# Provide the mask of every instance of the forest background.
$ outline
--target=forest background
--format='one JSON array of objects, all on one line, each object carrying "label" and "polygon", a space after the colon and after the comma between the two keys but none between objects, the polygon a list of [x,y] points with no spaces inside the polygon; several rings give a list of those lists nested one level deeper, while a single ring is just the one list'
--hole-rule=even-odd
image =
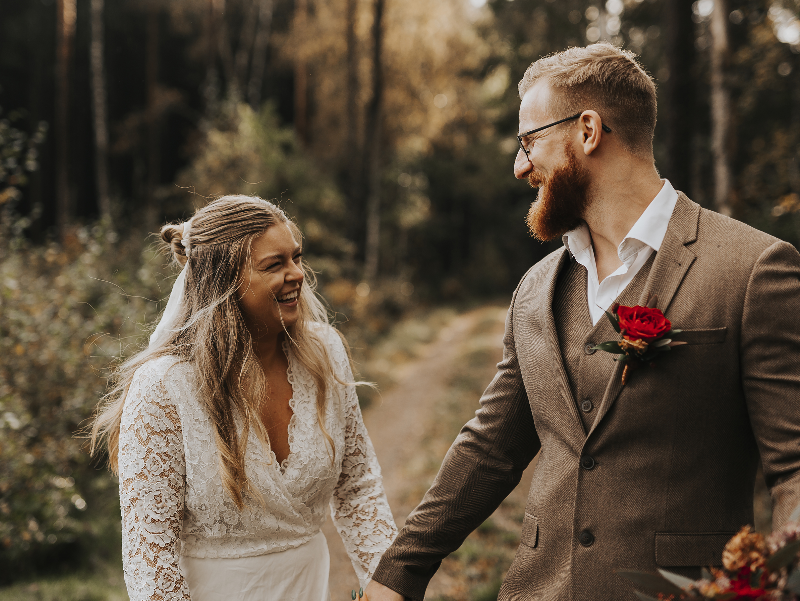
[{"label": "forest background", "polygon": [[99,565],[119,552],[119,509],[115,482],[76,437],[104,390],[110,364],[142,346],[176,275],[150,236],[165,221],[188,218],[195,208],[224,193],[247,193],[277,200],[304,229],[307,258],[319,275],[320,287],[358,354],[364,352],[404,316],[442,304],[464,305],[484,298],[508,298],[521,274],[553,248],[530,239],[523,220],[535,192],[512,177],[518,103],[516,84],[532,60],[566,47],[604,40],[635,51],[658,82],[660,115],[654,145],[659,172],[696,201],[798,245],[800,231],[800,0],[285,0],[1,0],[0,17],[0,584]]}]

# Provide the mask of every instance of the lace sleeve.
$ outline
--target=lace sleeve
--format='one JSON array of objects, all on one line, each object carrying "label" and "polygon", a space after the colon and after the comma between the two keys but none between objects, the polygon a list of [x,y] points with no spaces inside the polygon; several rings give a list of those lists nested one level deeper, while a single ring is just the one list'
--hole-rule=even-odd
[{"label": "lace sleeve", "polygon": [[185,470],[183,443],[180,419],[177,409],[170,399],[159,372],[150,364],[145,364],[135,376],[128,392],[122,418],[119,443],[120,497],[122,512],[122,551],[125,580],[131,601],[157,600],[162,601],[190,600],[189,592],[179,567],[181,522],[184,504]]},{"label": "lace sleeve", "polygon": [[[362,586],[366,587],[374,572],[383,553],[390,545],[398,532],[383,487],[380,467],[363,421],[354,385],[346,386],[345,404],[345,443],[342,470],[331,503],[331,512],[334,523],[341,537]],[[335,360],[341,369],[336,370],[352,383],[353,378],[345,351],[337,339],[338,345],[334,346]]]}]

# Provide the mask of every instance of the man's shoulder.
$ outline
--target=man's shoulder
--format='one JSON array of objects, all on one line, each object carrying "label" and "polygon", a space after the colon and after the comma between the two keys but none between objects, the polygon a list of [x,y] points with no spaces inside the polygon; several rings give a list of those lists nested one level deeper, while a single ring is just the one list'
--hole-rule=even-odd
[{"label": "man's shoulder", "polygon": [[777,237],[757,229],[745,223],[705,208],[700,208],[698,227],[698,243],[712,244],[718,247],[727,247],[752,252],[759,253],[781,240]]},{"label": "man's shoulder", "polygon": [[789,244],[770,234],[735,219],[707,209],[701,208],[699,212],[697,238],[689,247],[699,258],[708,260],[723,272],[740,272],[747,276],[767,250],[779,244],[790,248]]},{"label": "man's shoulder", "polygon": [[525,297],[539,290],[543,286],[549,285],[550,281],[553,276],[553,272],[558,266],[564,254],[568,252],[563,245],[550,253],[531,267],[523,276],[520,281],[514,294],[514,298]]}]

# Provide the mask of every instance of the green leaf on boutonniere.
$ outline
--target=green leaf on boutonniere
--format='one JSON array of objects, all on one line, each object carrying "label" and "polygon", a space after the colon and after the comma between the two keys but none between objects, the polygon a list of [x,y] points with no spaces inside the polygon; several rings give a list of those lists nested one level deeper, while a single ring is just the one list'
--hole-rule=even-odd
[{"label": "green leaf on boutonniere", "polygon": [[686,345],[689,343],[685,341],[673,341],[668,345],[670,349],[671,348],[676,346],[685,345]]},{"label": "green leaf on boutonniere", "polygon": [[591,347],[595,350],[600,350],[611,353],[617,354],[621,354],[624,352],[620,347],[618,342],[614,341],[609,341],[600,343],[593,347]]},{"label": "green leaf on boutonniere", "polygon": [[711,572],[706,568],[702,568],[701,571],[701,578],[712,582],[715,581],[715,578]]},{"label": "green leaf on boutonniere", "polygon": [[668,345],[673,341],[669,338],[663,338],[659,340],[658,340],[651,345],[652,347],[657,348],[662,347],[666,345]]},{"label": "green leaf on boutonniere", "polygon": [[765,566],[768,570],[773,571],[778,570],[791,564],[800,549],[800,539],[788,544],[777,551],[766,561]]},{"label": "green leaf on boutonniere", "polygon": [[619,325],[619,321],[617,316],[612,314],[608,311],[604,311],[612,326],[617,333],[621,333],[621,329]]},{"label": "green leaf on boutonniere", "polygon": [[624,365],[628,362],[629,356],[625,354],[621,354],[615,357],[614,356],[614,361],[616,361],[623,365]]},{"label": "green leaf on boutonniere", "polygon": [[667,336],[670,336],[678,334],[682,332],[682,330],[678,329],[672,329],[671,331],[667,333]]}]

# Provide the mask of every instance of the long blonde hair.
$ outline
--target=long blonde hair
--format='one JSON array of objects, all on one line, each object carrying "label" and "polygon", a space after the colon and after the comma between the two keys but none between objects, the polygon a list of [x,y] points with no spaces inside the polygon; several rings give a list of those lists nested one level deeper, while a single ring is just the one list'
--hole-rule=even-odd
[{"label": "long blonde hair", "polygon": [[[105,441],[110,468],[117,474],[120,426],[125,400],[136,370],[148,361],[163,356],[172,356],[194,365],[200,377],[202,390],[199,396],[214,425],[223,484],[239,509],[244,507],[243,491],[252,490],[245,471],[244,460],[249,429],[253,426],[261,438],[268,442],[268,435],[260,417],[259,406],[269,385],[252,351],[252,340],[239,307],[236,292],[242,281],[244,267],[249,264],[252,241],[273,225],[285,224],[300,241],[300,231],[277,205],[256,197],[232,195],[219,198],[201,209],[185,224],[166,225],[161,230],[161,237],[169,246],[176,261],[186,268],[185,292],[178,317],[170,333],[118,366],[113,373],[111,389],[103,398],[93,421],[91,435],[91,453]],[[317,388],[317,415],[320,428],[334,455],[333,441],[324,426],[328,386],[335,381],[344,384],[335,374],[326,346],[313,322],[328,324],[328,313],[315,291],[316,282],[312,271],[303,264],[305,280],[299,299],[299,317],[295,324],[285,327],[286,336],[298,361],[311,373]],[[237,433],[236,414],[241,419],[242,431]],[[190,248],[188,260],[182,239]]]}]

